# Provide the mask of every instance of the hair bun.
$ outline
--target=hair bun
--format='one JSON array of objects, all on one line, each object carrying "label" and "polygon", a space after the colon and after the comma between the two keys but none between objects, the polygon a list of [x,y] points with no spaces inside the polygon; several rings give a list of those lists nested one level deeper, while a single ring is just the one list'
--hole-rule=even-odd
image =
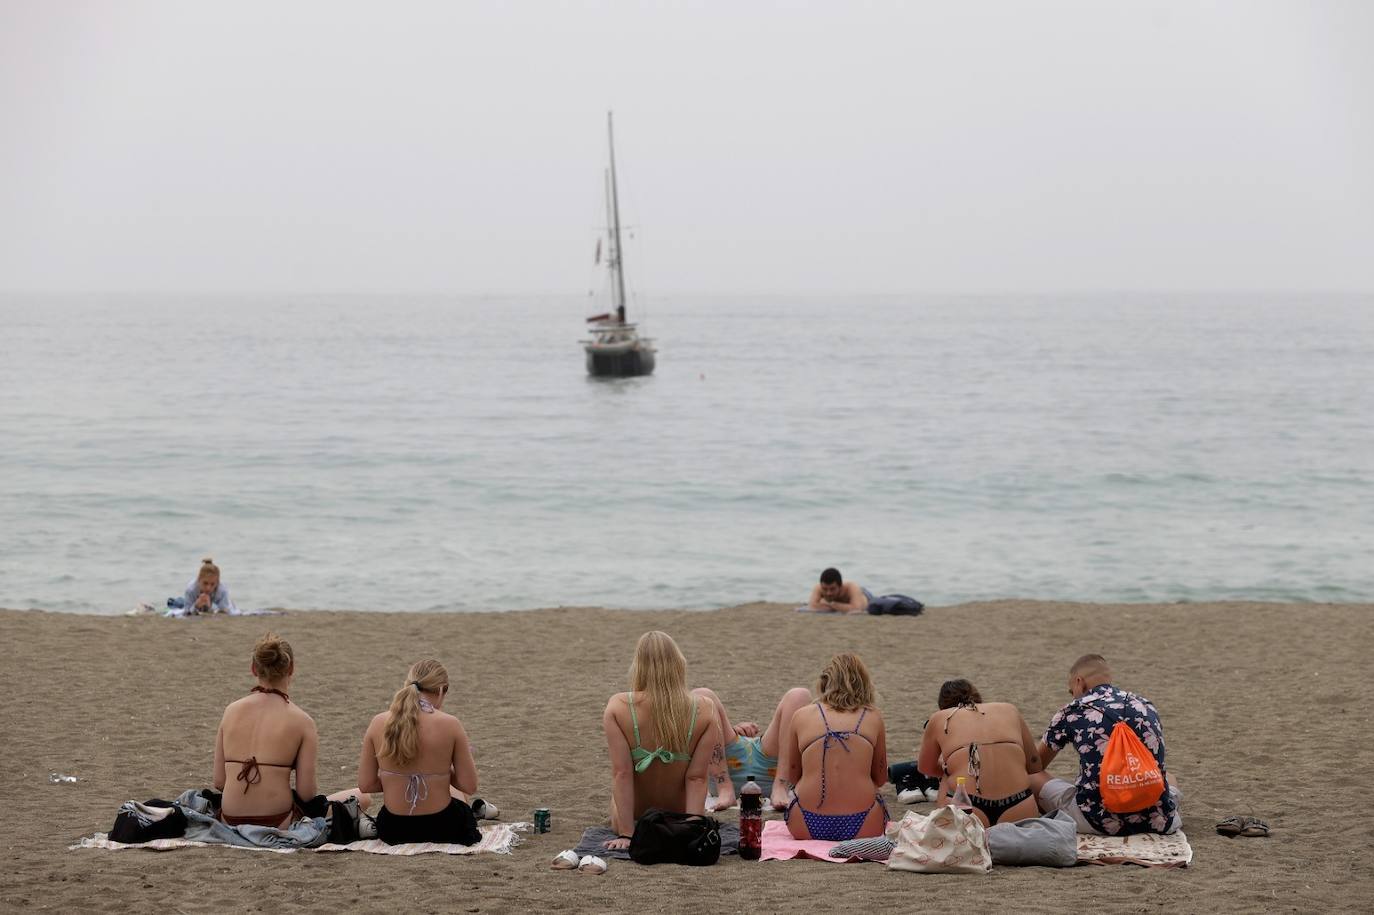
[{"label": "hair bun", "polygon": [[271,680],[278,680],[290,670],[293,660],[293,652],[289,643],[274,633],[268,632],[254,646],[253,659],[257,674]]},{"label": "hair bun", "polygon": [[209,557],[205,557],[202,561],[202,565],[214,565],[213,559]]}]

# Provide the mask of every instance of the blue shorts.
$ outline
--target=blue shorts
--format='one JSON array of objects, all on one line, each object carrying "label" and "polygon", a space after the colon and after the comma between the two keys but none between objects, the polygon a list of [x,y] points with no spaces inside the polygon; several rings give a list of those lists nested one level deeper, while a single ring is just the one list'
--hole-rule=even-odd
[{"label": "blue shorts", "polygon": [[741,790],[749,776],[753,776],[765,798],[771,794],[774,780],[777,775],[778,759],[765,754],[761,747],[762,735],[755,737],[736,736],[735,740],[725,747],[725,755],[732,782],[737,793]]}]

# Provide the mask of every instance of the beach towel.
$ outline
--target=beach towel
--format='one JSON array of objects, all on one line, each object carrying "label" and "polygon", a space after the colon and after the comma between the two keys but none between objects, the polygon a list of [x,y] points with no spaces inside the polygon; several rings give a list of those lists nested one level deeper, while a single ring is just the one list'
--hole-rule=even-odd
[{"label": "beach towel", "polygon": [[[631,861],[628,849],[612,850],[605,849],[604,843],[617,837],[615,831],[608,827],[595,826],[586,829],[578,843],[573,850],[580,858],[587,855],[593,855],[608,859],[613,858]],[[720,851],[721,856],[738,853],[739,833],[737,823],[722,823],[719,830],[721,842]]]},{"label": "beach towel", "polygon": [[1167,835],[1143,834],[1115,837],[1086,834],[1077,834],[1077,863],[1082,864],[1135,864],[1140,866],[1169,868],[1190,866],[1193,854],[1190,844],[1182,831]]},{"label": "beach towel", "polygon": [[159,851],[196,847],[222,847],[281,853],[293,853],[297,851],[326,852],[361,852],[375,854],[409,856],[430,853],[439,853],[453,855],[468,855],[486,852],[509,854],[522,841],[517,830],[530,828],[526,823],[500,823],[479,827],[483,838],[471,847],[456,844],[422,843],[392,846],[375,839],[359,841],[347,844],[326,844],[311,848],[298,848],[250,846],[180,839],[156,839],[145,843],[129,844],[111,841],[104,833],[84,838],[68,849],[93,848],[111,850],[140,849]]},{"label": "beach towel", "polygon": [[761,861],[774,860],[811,859],[833,863],[845,863],[872,860],[874,858],[857,855],[842,857],[833,857],[831,853],[840,843],[815,839],[803,840],[794,838],[790,833],[785,822],[781,820],[770,820],[764,824],[762,839],[762,848]]},{"label": "beach towel", "polygon": [[282,611],[268,608],[250,609],[237,609],[216,613],[187,613],[181,598],[169,598],[166,610],[160,610],[151,603],[141,602],[131,609],[125,612],[124,616],[140,616],[157,614],[170,618],[195,618],[207,616],[261,616],[282,615]]}]

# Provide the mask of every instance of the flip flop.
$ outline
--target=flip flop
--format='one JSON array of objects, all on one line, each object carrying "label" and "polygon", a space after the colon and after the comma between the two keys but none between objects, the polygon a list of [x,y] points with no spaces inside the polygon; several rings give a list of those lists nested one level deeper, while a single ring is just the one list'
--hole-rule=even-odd
[{"label": "flip flop", "polygon": [[1270,833],[1270,828],[1266,822],[1254,817],[1244,817],[1243,828],[1240,833],[1240,837],[1268,837]]},{"label": "flip flop", "polygon": [[1223,836],[1234,837],[1241,835],[1248,824],[1247,821],[1252,818],[1236,815],[1224,818],[1216,824],[1216,831]]},{"label": "flip flop", "polygon": [[605,873],[607,869],[607,864],[602,858],[595,856],[589,855],[582,858],[577,867],[579,872],[600,875]]},{"label": "flip flop", "polygon": [[554,858],[550,869],[561,870],[570,870],[577,869],[579,865],[579,861],[578,857],[573,850],[569,849],[561,852]]}]

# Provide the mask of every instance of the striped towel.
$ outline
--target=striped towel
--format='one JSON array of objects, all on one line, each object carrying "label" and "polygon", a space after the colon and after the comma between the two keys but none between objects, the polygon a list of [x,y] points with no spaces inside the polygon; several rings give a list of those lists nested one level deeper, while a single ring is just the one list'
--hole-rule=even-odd
[{"label": "striped towel", "polygon": [[421,843],[392,846],[375,839],[359,841],[347,844],[324,844],[314,849],[260,848],[174,839],[158,839],[146,843],[132,844],[113,842],[103,832],[84,839],[68,849],[93,848],[111,850],[140,849],[159,851],[195,847],[215,847],[232,848],[250,851],[267,851],[279,853],[293,853],[297,851],[338,852],[362,852],[374,854],[409,856],[430,853],[439,853],[453,855],[470,855],[485,852],[508,854],[522,841],[516,829],[529,829],[529,823],[498,823],[479,827],[483,839],[471,846],[455,844]]}]

